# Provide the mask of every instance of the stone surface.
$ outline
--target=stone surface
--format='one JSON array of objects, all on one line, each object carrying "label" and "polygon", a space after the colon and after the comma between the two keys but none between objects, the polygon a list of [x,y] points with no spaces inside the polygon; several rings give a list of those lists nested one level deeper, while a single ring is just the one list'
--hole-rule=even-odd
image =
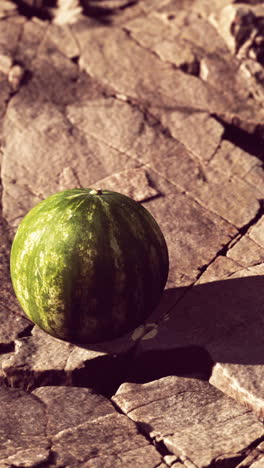
[{"label": "stone surface", "polygon": [[[262,332],[263,326],[263,264],[245,269],[238,265],[234,273],[235,264],[229,261],[228,267],[226,262],[222,263],[221,268],[217,275],[217,267],[211,266],[212,276],[208,273],[204,283],[200,277],[197,284],[181,298],[175,306],[171,308],[169,315],[160,325],[154,337],[142,342],[142,351],[150,353],[159,351],[162,358],[162,350],[166,350],[167,359],[171,355],[177,357],[177,348],[186,347],[186,356],[188,347],[197,346],[207,350],[213,361],[217,363],[213,371],[211,381],[219,388],[247,405],[259,415],[263,415],[264,402],[263,383],[263,357],[264,344]],[[232,375],[225,376],[226,371],[230,374],[232,368]]]},{"label": "stone surface", "polygon": [[[263,464],[264,371],[263,310],[264,245],[263,96],[263,4],[255,0],[240,2],[229,0],[94,0],[90,1],[64,0],[53,2],[26,0],[22,3],[1,0],[0,5],[0,399],[1,406],[0,437],[0,467],[51,467],[84,468],[88,467],[205,468],[260,468]],[[25,317],[13,294],[9,270],[10,244],[19,221],[30,208],[45,197],[60,190],[90,186],[107,188],[125,193],[144,205],[156,218],[167,240],[170,258],[170,272],[164,295],[148,322],[118,340],[89,347],[79,347],[53,338],[32,325]]]},{"label": "stone surface", "polygon": [[[59,387],[40,387],[31,394],[17,389],[0,388],[1,417],[0,465],[10,467],[15,466],[32,467],[44,463],[50,466],[75,466],[79,463],[87,463],[87,466],[112,466],[103,464],[104,460],[108,454],[112,456],[112,460],[117,458],[120,466],[128,460],[132,467],[132,461],[138,461],[143,466],[146,460],[146,466],[153,468],[162,461],[162,457],[137,430],[136,425],[125,416],[118,414],[113,406],[108,400],[86,389],[71,387]],[[93,459],[100,458],[94,463]]]},{"label": "stone surface", "polygon": [[227,257],[235,261],[244,267],[249,267],[255,264],[259,264],[264,263],[264,249],[254,241],[247,235],[245,235],[232,247],[227,251]]},{"label": "stone surface", "polygon": [[242,451],[259,437],[263,437],[263,426],[254,415],[205,382],[193,379],[174,377],[173,376],[142,385],[136,384],[123,384],[112,399],[130,418],[138,423],[144,432],[157,441],[162,440],[167,448],[184,462],[189,461],[196,467],[210,466],[212,462],[219,462],[227,458],[239,461]]}]

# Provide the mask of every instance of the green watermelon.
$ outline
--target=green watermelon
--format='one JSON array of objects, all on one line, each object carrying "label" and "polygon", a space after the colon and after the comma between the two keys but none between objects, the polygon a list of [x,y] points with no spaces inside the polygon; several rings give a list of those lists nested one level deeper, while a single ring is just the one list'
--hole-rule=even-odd
[{"label": "green watermelon", "polygon": [[164,237],[157,223],[152,216],[142,205],[128,197],[116,192],[83,188],[78,188],[57,193],[40,202],[25,216],[19,226],[12,245],[10,263],[13,287],[21,306],[30,320],[52,336],[77,344],[92,344],[114,339],[132,330],[145,321],[160,300],[168,276],[168,251]]}]

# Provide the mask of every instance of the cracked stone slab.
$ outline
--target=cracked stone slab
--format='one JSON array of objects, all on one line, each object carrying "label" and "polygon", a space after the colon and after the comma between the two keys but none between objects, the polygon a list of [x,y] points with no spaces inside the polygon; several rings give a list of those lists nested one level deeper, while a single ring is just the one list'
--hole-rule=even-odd
[{"label": "cracked stone slab", "polygon": [[151,198],[156,197],[160,195],[156,189],[150,185],[147,172],[144,168],[137,168],[133,169],[129,169],[112,175],[100,181],[96,182],[95,187],[107,187],[107,189],[119,192],[139,202],[145,201]]},{"label": "cracked stone slab", "polygon": [[[30,394],[18,389],[0,388],[1,416],[0,465],[4,467],[21,466],[28,468],[36,466],[42,463],[49,463],[49,466],[61,466],[61,462],[68,466],[86,466],[82,464],[88,462],[87,466],[109,466],[103,464],[107,454],[112,455],[112,459],[117,458],[120,462],[128,460],[130,464],[127,466],[132,466],[132,460],[137,460],[140,465],[153,468],[162,462],[162,457],[143,435],[139,434],[135,424],[125,416],[118,414],[110,401],[103,397],[95,394],[88,389],[72,387],[39,387]],[[95,465],[93,465],[93,458],[97,458]]]},{"label": "cracked stone slab", "polygon": [[174,111],[165,113],[162,117],[162,122],[165,127],[168,127],[173,137],[183,143],[190,152],[200,159],[206,161],[210,160],[217,149],[220,143],[224,130],[223,126],[214,119],[214,118],[203,112],[191,112],[190,110],[185,112],[181,111]]},{"label": "cracked stone slab", "polygon": [[122,166],[127,169],[135,167],[140,164],[125,154],[121,154],[118,149],[110,148],[101,141],[91,136],[86,137],[81,131],[75,130],[58,107],[49,102],[40,104],[37,100],[29,106],[27,106],[28,95],[22,92],[14,98],[9,106],[5,119],[4,131],[5,145],[3,152],[2,172],[3,188],[3,210],[5,218],[13,225],[17,225],[22,216],[37,203],[47,196],[57,192],[63,188],[72,188],[78,186],[92,186],[97,180],[119,171]]},{"label": "cracked stone slab", "polygon": [[6,228],[1,218],[0,219],[0,282],[1,286],[0,305],[0,349],[5,347],[10,344],[29,327],[30,323],[23,315],[18,304],[13,291],[10,280],[9,265],[9,241],[8,243]]},{"label": "cracked stone slab", "polygon": [[[134,347],[135,343],[139,338],[132,332],[116,340],[103,343],[85,348],[74,345],[55,338],[42,331],[39,327],[35,326],[30,335],[20,339],[15,339],[15,349],[14,353],[8,354],[2,358],[2,370],[1,374],[12,387],[19,387],[28,390],[40,385],[50,385],[55,382],[59,385],[72,385],[74,381],[78,380],[78,375],[91,386],[102,385],[105,369],[112,369],[113,375],[113,385],[116,385],[115,380],[119,381],[118,373],[119,365],[122,365],[122,355]],[[121,364],[115,360],[117,355],[121,355]]]},{"label": "cracked stone slab", "polygon": [[[150,445],[144,447],[130,450],[124,453],[94,457],[89,461],[85,463],[80,465],[80,467],[85,468],[111,468],[114,466],[118,468],[133,468],[136,466],[144,466],[144,468],[167,468],[167,463],[161,463],[161,458],[154,446]],[[182,465],[181,468],[185,468]]]},{"label": "cracked stone slab", "polygon": [[246,467],[255,468],[259,468],[263,465],[264,459],[264,444],[262,441],[258,446],[249,451],[249,453],[245,459],[239,464],[237,468],[242,468]]},{"label": "cracked stone slab", "polygon": [[138,161],[145,163],[150,161],[154,157],[161,157],[179,146],[178,142],[172,140],[166,136],[160,127],[158,121],[150,115],[144,113],[139,107],[128,102],[125,97],[122,97],[118,94],[115,98],[111,97],[95,99],[91,102],[75,103],[67,106],[67,117],[72,124],[89,138],[93,137],[103,142],[108,146],[117,150],[122,154],[126,154]]},{"label": "cracked stone slab", "polygon": [[[212,211],[238,228],[242,227],[253,219],[258,212],[260,207],[257,194],[255,188],[245,182],[234,174],[231,178],[223,171],[204,164],[190,154],[183,145],[176,150],[167,154],[162,160],[154,156],[149,166],[179,188],[185,191],[188,195],[196,200],[208,210]],[[238,209],[238,207],[243,207],[243,209]]]},{"label": "cracked stone slab", "polygon": [[249,237],[261,247],[264,248],[264,216],[262,216],[255,225],[250,228],[249,233]]},{"label": "cracked stone slab", "polygon": [[264,436],[264,426],[251,412],[241,406],[206,382],[195,379],[170,376],[159,380],[141,385],[137,384],[124,383],[112,398],[115,403],[134,421],[135,421],[148,436],[157,441],[162,441],[169,450],[180,458],[188,467],[188,462],[199,468],[211,466],[212,462],[240,461],[243,453],[253,442]]},{"label": "cracked stone slab", "polygon": [[227,177],[235,175],[243,179],[247,180],[246,177],[251,171],[255,167],[260,164],[260,160],[255,156],[243,150],[237,146],[227,140],[223,140],[209,163],[210,167],[215,168],[222,171],[226,173]]},{"label": "cracked stone slab", "polygon": [[4,387],[0,387],[1,413],[1,429],[0,452],[0,460],[15,456],[23,456],[22,450],[25,457],[32,456],[39,458],[36,449],[42,452],[42,456],[49,448],[50,444],[46,437],[45,428],[45,409],[43,404],[29,394],[17,389],[9,389]]},{"label": "cracked stone slab", "polygon": [[[219,94],[201,80],[194,76],[186,74],[174,68],[171,64],[163,62],[149,50],[142,47],[126,32],[118,28],[107,29],[99,27],[92,32],[84,28],[77,28],[74,24],[73,28],[81,48],[80,67],[93,77],[98,79],[106,85],[125,95],[144,102],[150,102],[155,106],[167,106],[188,107],[210,111],[224,111],[230,108],[231,103],[228,97]],[[141,67],[144,62],[144,68]]]},{"label": "cracked stone slab", "polygon": [[244,267],[248,267],[259,264],[264,263],[264,246],[262,247],[259,245],[247,235],[245,235],[237,242],[227,251],[227,257],[233,260]]},{"label": "cracked stone slab", "polygon": [[[183,286],[187,284],[189,280],[195,281],[200,272],[200,269],[226,244],[235,236],[237,231],[234,227],[212,213],[205,209],[185,195],[179,192],[170,193],[165,197],[160,197],[145,203],[145,207],[149,210],[161,225],[168,245],[170,261],[170,269],[167,287],[174,286]],[[186,280],[184,283],[184,275],[186,275]]]},{"label": "cracked stone slab", "polygon": [[184,295],[170,311],[167,317],[158,324],[156,336],[141,342],[141,353],[159,353],[162,359],[162,350],[166,350],[167,360],[170,354],[177,357],[177,349],[185,349],[186,355],[191,346],[197,346],[207,351],[209,355],[215,364],[212,371],[211,382],[218,388],[255,411],[257,415],[263,416],[264,401],[263,384],[264,363],[262,358],[264,350],[263,329],[263,264],[245,268],[228,259],[220,264],[217,277],[217,268],[211,267],[212,277],[208,271],[204,280],[202,275],[196,285]]},{"label": "cracked stone slab", "polygon": [[2,0],[0,7],[0,18],[7,18],[8,16],[12,16],[16,14],[16,5],[12,2],[8,0]]}]

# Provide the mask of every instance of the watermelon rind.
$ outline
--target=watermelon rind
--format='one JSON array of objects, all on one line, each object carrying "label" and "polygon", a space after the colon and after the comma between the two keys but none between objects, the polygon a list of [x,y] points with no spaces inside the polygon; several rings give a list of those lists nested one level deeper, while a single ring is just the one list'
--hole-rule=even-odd
[{"label": "watermelon rind", "polygon": [[91,344],[115,339],[132,330],[145,321],[159,301],[167,280],[169,264],[167,245],[161,229],[151,214],[139,203],[120,193],[101,189],[78,188],[60,192],[47,198],[31,209],[21,222],[13,241],[10,258],[11,277],[14,290],[20,304],[26,315],[30,320],[52,336],[77,344]]}]

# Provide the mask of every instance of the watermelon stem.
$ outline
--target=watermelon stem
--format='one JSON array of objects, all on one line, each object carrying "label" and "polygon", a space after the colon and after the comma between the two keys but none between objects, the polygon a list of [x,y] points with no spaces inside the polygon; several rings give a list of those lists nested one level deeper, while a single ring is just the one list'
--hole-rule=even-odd
[{"label": "watermelon stem", "polygon": [[91,189],[90,194],[95,195],[101,195],[102,194],[102,190],[100,189]]}]

